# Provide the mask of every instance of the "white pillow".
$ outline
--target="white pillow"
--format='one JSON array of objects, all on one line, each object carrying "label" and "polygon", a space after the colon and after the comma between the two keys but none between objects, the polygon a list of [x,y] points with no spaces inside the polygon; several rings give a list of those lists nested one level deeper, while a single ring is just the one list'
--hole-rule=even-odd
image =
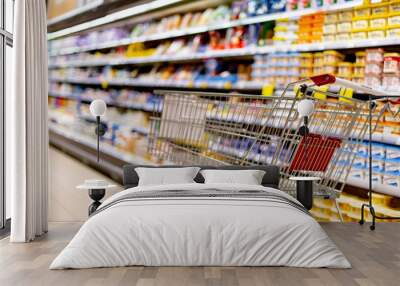
[{"label": "white pillow", "polygon": [[208,169],[200,171],[205,180],[205,184],[212,183],[227,183],[242,184],[257,185],[261,185],[262,180],[266,172],[261,170],[223,170]]},{"label": "white pillow", "polygon": [[165,168],[153,168],[139,167],[134,169],[138,175],[139,179],[138,186],[157,185],[174,184],[195,183],[194,179],[198,173],[200,169],[199,167]]}]

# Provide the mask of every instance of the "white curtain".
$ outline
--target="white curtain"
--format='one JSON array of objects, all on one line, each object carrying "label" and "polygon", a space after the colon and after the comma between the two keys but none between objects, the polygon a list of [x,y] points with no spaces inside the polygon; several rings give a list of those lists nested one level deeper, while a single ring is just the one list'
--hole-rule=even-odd
[{"label": "white curtain", "polygon": [[47,232],[48,158],[47,100],[48,88],[47,68],[46,9],[45,0],[17,0],[15,4],[13,60],[14,58],[13,87],[13,93],[11,97],[6,99],[7,110],[6,115],[6,181],[11,190],[11,233],[10,242],[28,242]]}]

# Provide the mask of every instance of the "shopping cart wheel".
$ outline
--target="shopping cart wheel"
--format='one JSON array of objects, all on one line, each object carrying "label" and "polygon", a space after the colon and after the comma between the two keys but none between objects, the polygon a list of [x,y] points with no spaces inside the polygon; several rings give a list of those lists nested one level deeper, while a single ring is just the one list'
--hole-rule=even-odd
[{"label": "shopping cart wheel", "polygon": [[370,228],[371,231],[375,230],[375,226],[373,225],[371,225]]},{"label": "shopping cart wheel", "polygon": [[360,220],[359,223],[361,225],[365,224],[364,223],[364,220]]}]

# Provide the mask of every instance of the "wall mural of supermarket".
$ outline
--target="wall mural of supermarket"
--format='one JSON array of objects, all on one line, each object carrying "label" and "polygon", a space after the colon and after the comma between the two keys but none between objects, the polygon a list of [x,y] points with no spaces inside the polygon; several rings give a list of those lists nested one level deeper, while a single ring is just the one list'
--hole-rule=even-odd
[{"label": "wall mural of supermarket", "polygon": [[[109,104],[106,116],[102,119],[108,131],[103,140],[104,152],[128,162],[140,160],[149,164],[155,163],[147,151],[147,142],[153,105],[163,99],[154,93],[154,89],[172,89],[229,93],[234,92],[267,96],[272,94],[279,95],[287,84],[314,75],[328,73],[384,91],[395,92],[400,91],[400,50],[396,42],[400,37],[400,1],[384,1],[377,3],[365,1],[249,1],[224,1],[206,9],[198,7],[191,12],[173,12],[161,20],[151,19],[141,22],[117,24],[107,30],[99,29],[49,41],[49,112],[51,132],[89,146],[94,137],[92,130],[93,122],[90,118],[89,105],[93,99],[103,99]],[[400,216],[400,102],[396,99],[389,102],[379,102],[377,111],[386,108],[373,135],[372,162],[373,200],[378,216]],[[346,186],[338,201],[345,221],[359,221],[361,204],[368,201],[367,193],[369,173],[368,156],[368,140],[358,145]],[[340,219],[334,201],[316,197],[311,213],[321,221],[330,221]]]}]

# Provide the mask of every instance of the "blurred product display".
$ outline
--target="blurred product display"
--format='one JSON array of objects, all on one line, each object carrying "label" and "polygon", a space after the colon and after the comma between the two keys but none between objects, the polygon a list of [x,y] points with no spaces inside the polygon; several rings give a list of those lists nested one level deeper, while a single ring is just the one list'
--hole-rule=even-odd
[{"label": "blurred product display", "polygon": [[[161,164],[166,162],[156,162],[147,152],[147,137],[150,127],[150,117],[154,106],[162,106],[163,97],[155,94],[155,89],[171,89],[230,93],[235,92],[264,96],[279,95],[288,84],[315,75],[327,73],[384,91],[399,93],[400,86],[400,1],[324,0],[240,0],[226,1],[224,5],[212,4],[210,0],[204,7],[188,10],[166,9],[161,16],[143,15],[130,21],[116,22],[112,24],[50,40],[49,45],[49,114],[51,132],[93,147],[95,137],[93,131],[96,122],[89,115],[89,103],[96,99],[103,99],[109,108],[101,120],[108,131],[102,139],[103,152],[130,163]],[[373,198],[379,214],[395,216],[400,210],[400,130],[399,101],[393,100],[390,104],[390,111],[386,110],[373,135],[373,185],[376,193]],[[347,183],[350,188],[338,199],[346,221],[358,221],[361,203],[366,201],[368,174],[368,140],[357,146],[355,162],[340,162],[353,165]],[[328,200],[316,200],[312,214],[323,221],[339,219],[335,206]],[[219,138],[218,142],[213,142],[214,148],[226,148],[236,155],[244,152],[240,148],[251,143],[230,141],[225,138]],[[263,146],[257,146],[250,155],[256,160],[263,151]],[[339,90],[342,97],[354,97],[354,90]],[[382,110],[387,102],[378,102],[377,111]],[[353,192],[354,187],[361,191]]]}]

